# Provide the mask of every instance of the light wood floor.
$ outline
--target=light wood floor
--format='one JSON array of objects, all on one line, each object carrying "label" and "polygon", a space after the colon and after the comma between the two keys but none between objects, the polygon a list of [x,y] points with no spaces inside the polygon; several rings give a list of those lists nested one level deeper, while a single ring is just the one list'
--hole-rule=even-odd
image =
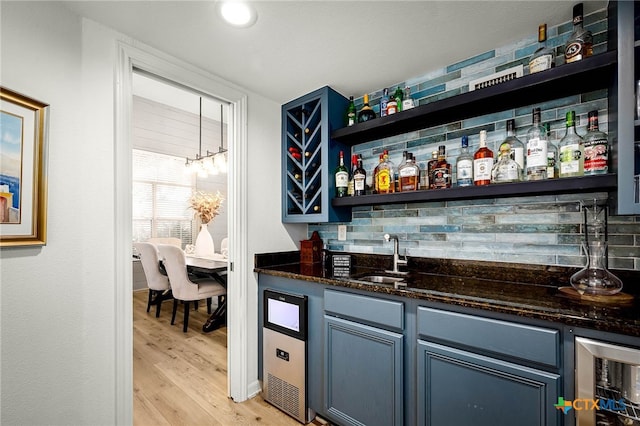
[{"label": "light wood floor", "polygon": [[202,333],[202,326],[208,317],[205,303],[200,303],[199,311],[191,311],[188,332],[182,333],[183,305],[179,306],[175,325],[170,326],[172,301],[164,301],[159,318],[155,318],[155,305],[146,313],[147,290],[133,292],[133,413],[135,426],[152,425],[279,425],[301,425],[298,422],[267,403],[259,396],[241,403],[236,403],[227,396],[227,328],[223,327],[210,333]]}]

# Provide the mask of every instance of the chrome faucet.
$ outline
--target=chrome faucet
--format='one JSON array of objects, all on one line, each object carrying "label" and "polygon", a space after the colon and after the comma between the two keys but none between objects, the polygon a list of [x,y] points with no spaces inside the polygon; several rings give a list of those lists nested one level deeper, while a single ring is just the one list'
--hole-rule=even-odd
[{"label": "chrome faucet", "polygon": [[385,234],[384,237],[385,241],[393,240],[394,247],[393,260],[393,270],[385,272],[400,273],[406,273],[399,271],[399,265],[406,266],[407,264],[407,260],[403,260],[399,259],[399,240],[397,235],[393,235]]}]

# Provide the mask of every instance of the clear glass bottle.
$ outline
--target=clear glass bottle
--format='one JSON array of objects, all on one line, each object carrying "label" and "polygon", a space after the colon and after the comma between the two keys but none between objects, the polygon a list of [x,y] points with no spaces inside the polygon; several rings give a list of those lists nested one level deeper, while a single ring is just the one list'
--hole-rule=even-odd
[{"label": "clear glass bottle", "polygon": [[347,169],[344,164],[344,155],[343,151],[340,151],[339,156],[339,163],[336,169],[334,174],[335,178],[336,194],[337,197],[344,197],[348,195],[348,191],[349,173]]},{"label": "clear glass bottle", "polygon": [[564,136],[560,141],[559,146],[559,178],[569,177],[583,176],[584,172],[584,140],[577,134],[575,126],[575,111],[568,111],[566,114],[566,132]]},{"label": "clear glass bottle", "polygon": [[366,191],[366,172],[362,165],[362,159],[360,155],[358,155],[357,162],[357,166],[353,173],[354,191],[354,196],[360,196],[365,195]]},{"label": "clear glass bottle", "polygon": [[565,63],[569,63],[581,60],[588,57],[592,56],[593,52],[593,38],[591,32],[583,28],[583,3],[577,3],[573,9],[573,31],[568,40],[565,46],[565,50],[564,54],[565,58]]},{"label": "clear glass bottle", "polygon": [[461,140],[461,152],[456,161],[456,178],[457,186],[462,187],[469,186],[473,186],[473,155],[469,152],[468,145],[468,137],[464,135]]},{"label": "clear glass bottle", "polygon": [[515,124],[515,119],[509,119],[506,123],[506,137],[504,141],[510,144],[511,154],[512,159],[516,161],[523,173],[525,169],[525,153],[524,144],[516,137]]},{"label": "clear glass bottle", "polygon": [[406,162],[398,168],[399,186],[399,192],[414,191],[419,189],[420,170],[419,167],[415,162],[412,153],[407,153]]},{"label": "clear glass bottle", "polygon": [[411,91],[410,87],[406,86],[404,90],[404,98],[403,98],[401,110],[405,111],[411,109],[415,107],[414,101],[411,96]]},{"label": "clear glass bottle", "polygon": [[522,180],[522,169],[512,157],[511,145],[505,141],[499,146],[499,157],[491,172],[491,183],[503,183],[518,182]]},{"label": "clear glass bottle", "polygon": [[445,145],[440,145],[439,148],[437,161],[432,170],[434,185],[434,189],[450,188],[452,184],[451,164],[446,161]]},{"label": "clear glass bottle", "polygon": [[538,48],[531,57],[529,61],[529,73],[532,74],[555,67],[555,54],[554,49],[550,48],[546,45],[547,35],[547,24],[541,24],[538,29],[538,38],[539,46]]},{"label": "clear glass bottle", "polygon": [[584,137],[584,174],[589,175],[604,174],[608,173],[608,153],[609,147],[607,134],[599,130],[598,119],[598,110],[593,110],[588,113],[588,130]]},{"label": "clear glass bottle", "polygon": [[531,181],[536,180],[542,180],[547,178],[547,168],[548,160],[547,156],[548,146],[548,142],[546,130],[541,124],[541,112],[540,108],[534,108],[532,114],[532,124],[527,133],[527,143],[526,170],[527,180]]},{"label": "clear glass bottle", "polygon": [[580,294],[603,295],[608,295],[615,294],[621,291],[623,287],[622,281],[607,269],[607,244],[606,237],[607,215],[605,206],[598,206],[595,199],[592,207],[583,206],[584,220],[583,228],[585,231],[582,247],[585,253],[587,260],[586,267],[577,272],[570,277],[570,283]]},{"label": "clear glass bottle", "polygon": [[480,130],[480,144],[478,149],[474,154],[474,186],[490,185],[491,181],[491,173],[494,163],[494,154],[487,146],[486,142],[487,134],[486,130]]},{"label": "clear glass bottle", "polygon": [[363,108],[359,111],[357,117],[358,123],[365,122],[377,118],[375,113],[369,104],[369,95],[365,93],[363,99],[364,103]]},{"label": "clear glass bottle", "polygon": [[347,126],[353,126],[357,121],[357,114],[354,102],[353,96],[349,96],[349,102],[348,107],[346,112],[346,116]]},{"label": "clear glass bottle", "polygon": [[550,123],[546,122],[543,126],[545,129],[548,141],[547,146],[547,179],[553,179],[558,178],[558,150],[556,146],[553,142],[550,135]]},{"label": "clear glass bottle", "polygon": [[387,106],[389,99],[389,95],[388,88],[384,88],[382,96],[380,100],[380,116],[383,117],[387,115]]}]

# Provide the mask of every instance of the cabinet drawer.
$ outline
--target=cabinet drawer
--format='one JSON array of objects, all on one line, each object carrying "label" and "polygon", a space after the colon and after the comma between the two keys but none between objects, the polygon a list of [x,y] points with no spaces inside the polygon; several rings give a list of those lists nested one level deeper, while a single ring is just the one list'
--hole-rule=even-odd
[{"label": "cabinet drawer", "polygon": [[330,290],[325,290],[324,296],[325,306],[325,312],[330,315],[351,319],[375,326],[381,326],[385,328],[400,331],[404,330],[404,306],[402,302],[392,301],[354,294]]},{"label": "cabinet drawer", "polygon": [[417,328],[419,337],[431,338],[454,343],[516,358],[530,361],[558,368],[560,362],[559,349],[560,334],[558,330],[549,329],[492,319],[422,307],[418,307]]}]

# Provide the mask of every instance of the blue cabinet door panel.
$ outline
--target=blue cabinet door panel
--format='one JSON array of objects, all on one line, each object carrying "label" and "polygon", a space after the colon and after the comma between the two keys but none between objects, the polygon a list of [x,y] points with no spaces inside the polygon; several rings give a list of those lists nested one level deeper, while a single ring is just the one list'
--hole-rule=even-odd
[{"label": "blue cabinet door panel", "polygon": [[340,424],[350,425],[387,426],[403,424],[403,335],[334,317],[325,315],[325,401],[327,414]]},{"label": "blue cabinet door panel", "polygon": [[552,426],[560,423],[560,412],[554,408],[560,387],[560,376],[555,374],[518,365],[437,344],[418,340],[418,424],[434,426]]}]

